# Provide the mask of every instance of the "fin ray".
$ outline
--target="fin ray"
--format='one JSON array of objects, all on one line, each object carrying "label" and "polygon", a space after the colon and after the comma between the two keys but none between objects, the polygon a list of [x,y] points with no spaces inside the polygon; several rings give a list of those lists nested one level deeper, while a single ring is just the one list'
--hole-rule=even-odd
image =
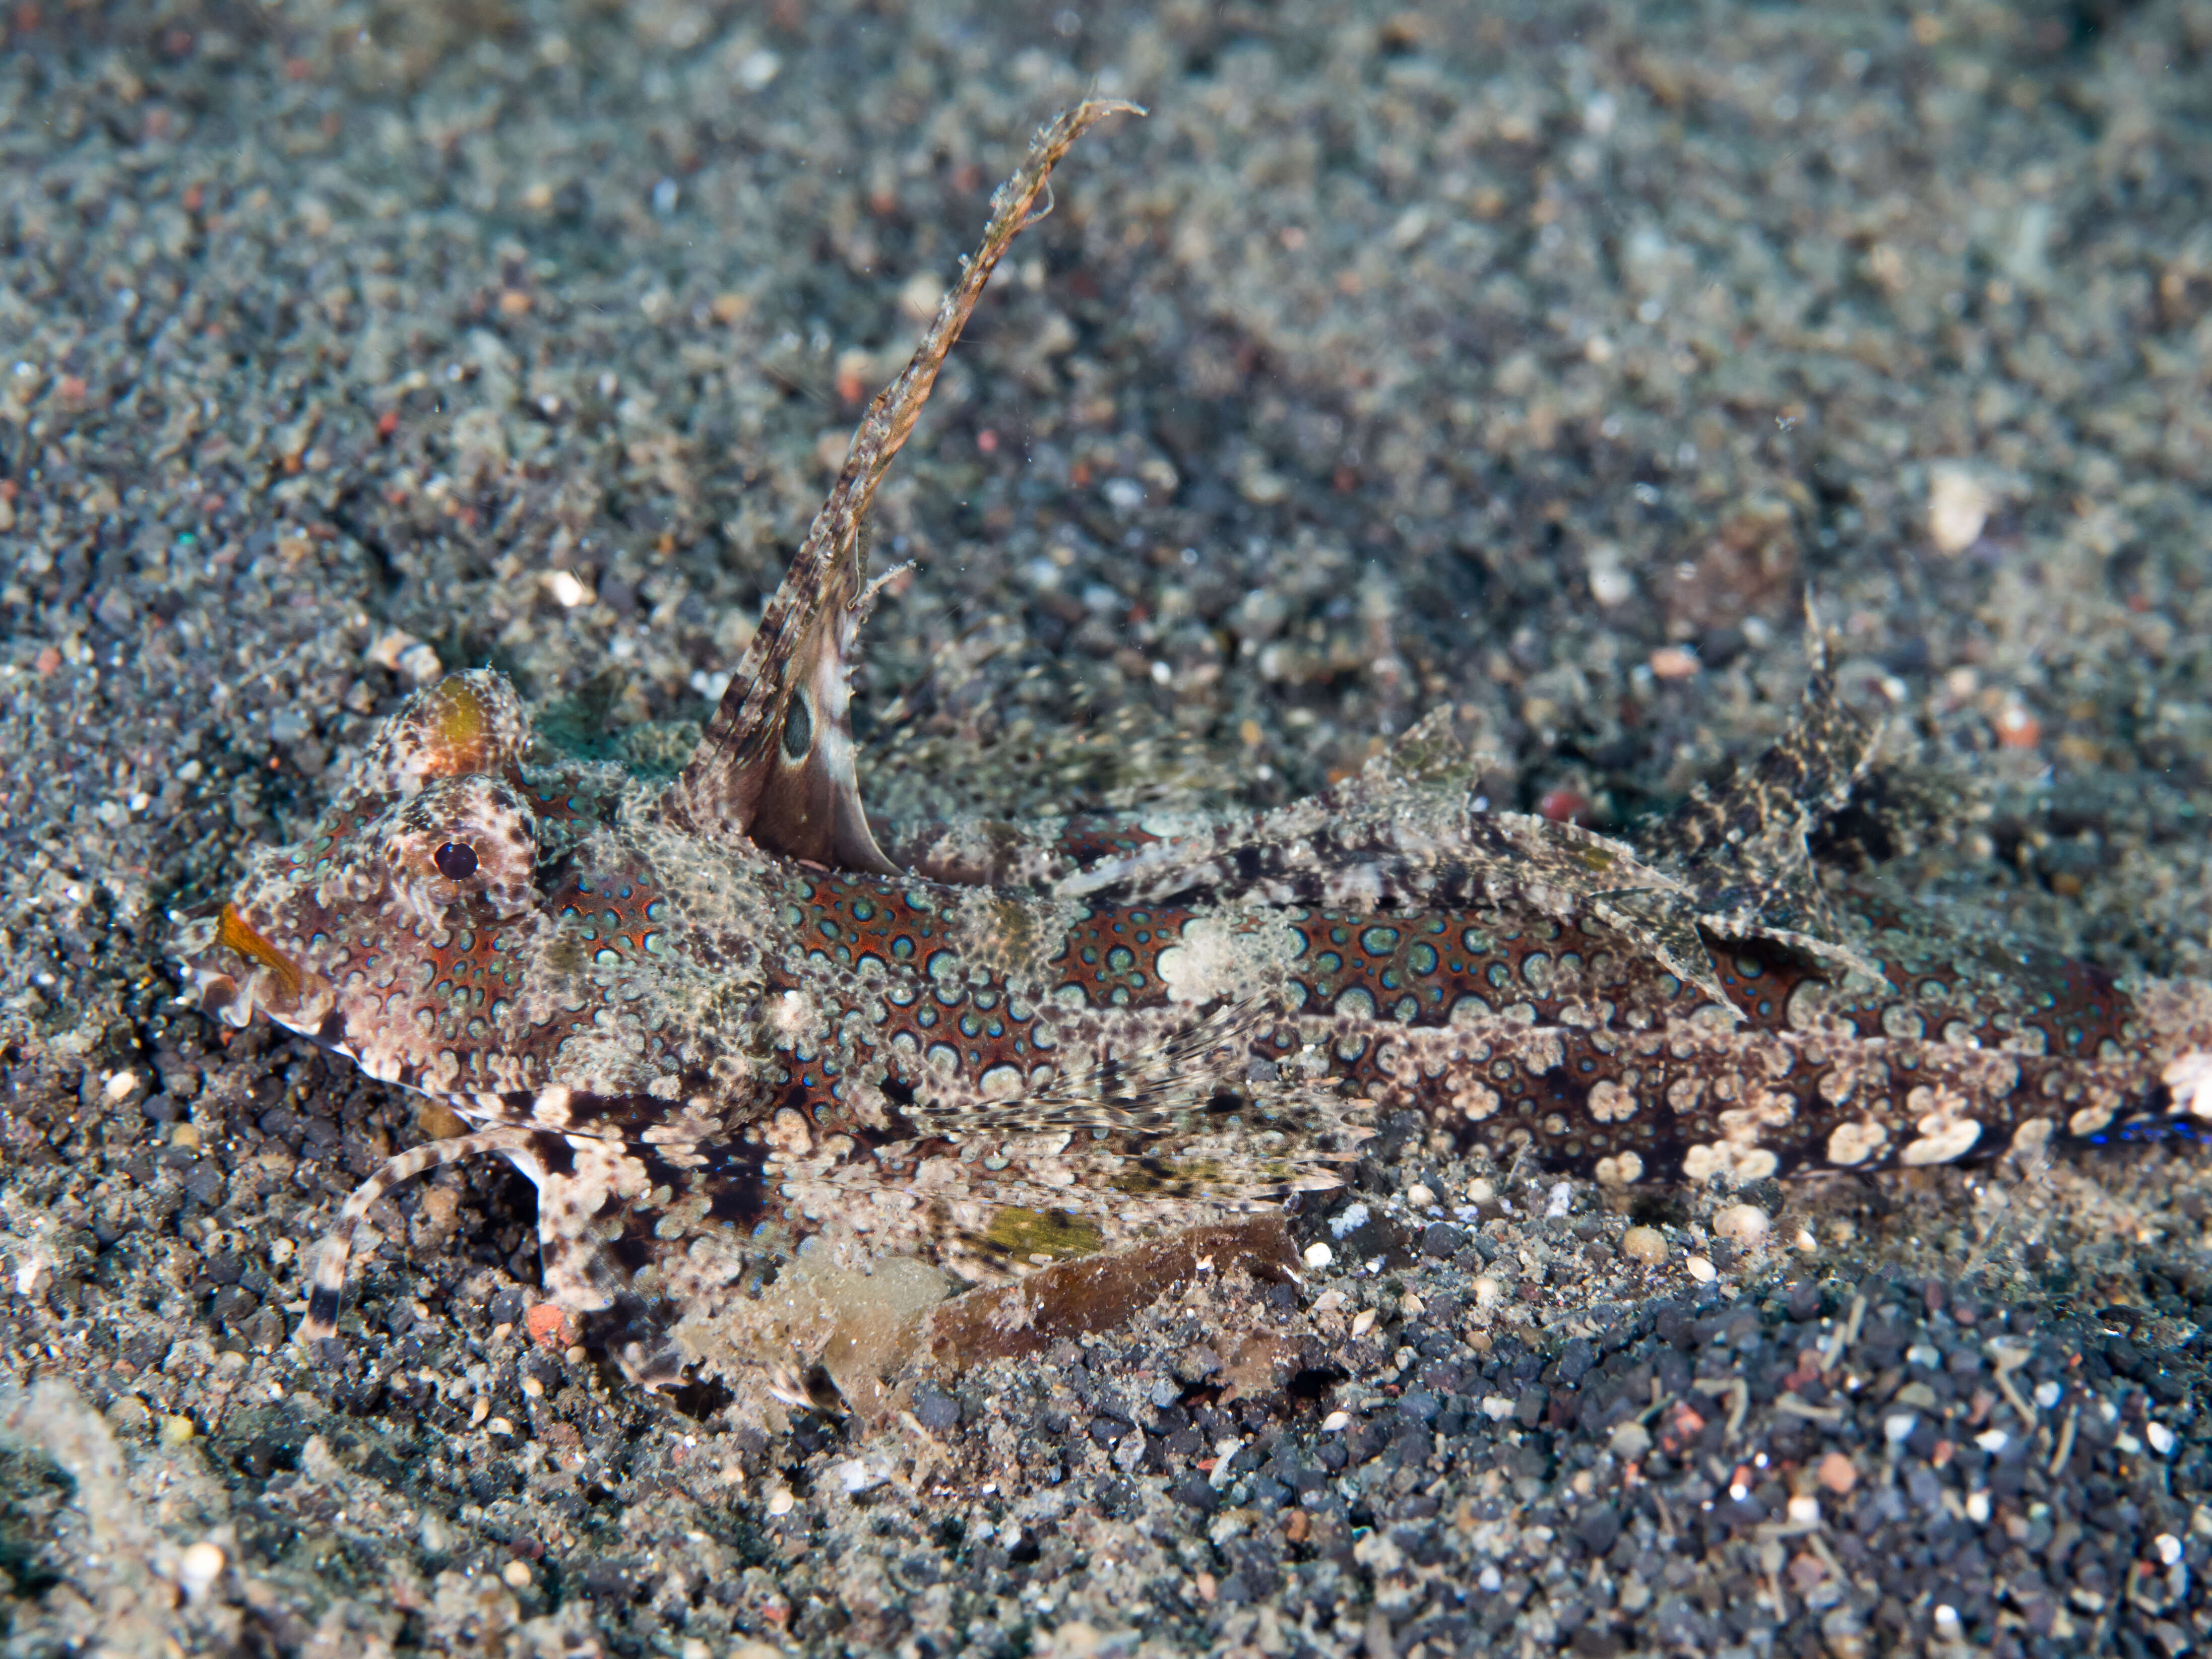
[{"label": "fin ray", "polygon": [[916,422],[938,374],[998,262],[1015,237],[1034,220],[1052,170],[1081,133],[1108,114],[1143,112],[1121,100],[1101,99],[1067,111],[1037,134],[1021,167],[994,193],[988,229],[904,370],[873,399],[857,429],[841,472],[763,617],[691,760],[661,803],[663,815],[689,829],[736,829],[769,852],[866,873],[898,873],[875,841],[860,799],[848,714],[851,653],[867,607],[866,525],[876,489]]}]

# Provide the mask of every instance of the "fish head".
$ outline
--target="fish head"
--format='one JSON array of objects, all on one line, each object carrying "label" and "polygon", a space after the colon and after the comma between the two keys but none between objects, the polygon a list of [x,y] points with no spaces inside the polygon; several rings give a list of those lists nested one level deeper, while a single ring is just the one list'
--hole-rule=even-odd
[{"label": "fish head", "polygon": [[[561,889],[589,886],[568,871],[568,850],[614,818],[615,803],[587,779],[538,768],[525,776],[530,726],[513,684],[491,670],[456,673],[413,695],[385,722],[313,831],[297,844],[260,851],[216,915],[185,924],[179,950],[190,997],[207,1014],[243,1029],[258,1015],[356,1060],[374,1077],[460,1098],[534,1088],[549,1080],[562,1028],[592,1019],[601,991],[579,941],[596,935]],[[591,921],[624,921],[619,908],[593,912]]]}]

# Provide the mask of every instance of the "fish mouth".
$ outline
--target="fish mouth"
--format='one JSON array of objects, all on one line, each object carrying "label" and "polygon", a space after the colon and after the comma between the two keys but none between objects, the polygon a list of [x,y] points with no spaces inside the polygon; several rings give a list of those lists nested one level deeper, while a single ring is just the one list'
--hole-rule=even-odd
[{"label": "fish mouth", "polygon": [[280,950],[247,921],[234,903],[225,902],[215,916],[192,919],[181,927],[173,954],[185,992],[179,1000],[209,1017],[243,1030],[258,1012],[289,1029],[312,1030],[333,1000],[325,981]]},{"label": "fish mouth", "polygon": [[241,1028],[251,1020],[251,1001],[244,999],[235,957],[217,945],[218,917],[204,914],[179,921],[168,955],[182,990],[176,1004],[196,1009],[205,1016]]}]

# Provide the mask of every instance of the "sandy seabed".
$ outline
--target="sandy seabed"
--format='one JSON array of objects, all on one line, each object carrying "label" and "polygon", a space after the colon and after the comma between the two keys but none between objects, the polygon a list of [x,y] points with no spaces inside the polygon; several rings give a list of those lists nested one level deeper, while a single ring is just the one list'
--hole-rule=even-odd
[{"label": "sandy seabed", "polygon": [[489,1166],[402,1195],[354,1289],[347,1360],[318,1365],[290,1347],[307,1243],[360,1176],[420,1133],[412,1103],[262,1030],[225,1042],[174,1000],[168,918],[218,896],[245,848],[297,834],[379,716],[441,665],[504,668],[555,741],[656,767],[681,758],[844,450],[1036,124],[1094,89],[1151,107],[1086,138],[984,304],[880,503],[879,546],[919,566],[875,615],[860,716],[871,800],[890,812],[1278,802],[1348,772],[1435,706],[1488,752],[1492,799],[1623,829],[1779,728],[1802,683],[1804,595],[1838,632],[1842,687],[1960,799],[1885,875],[1975,928],[2139,973],[2211,971],[2212,6],[1742,7],[584,8],[16,5],[0,21],[0,1001],[1,1601],[8,1654],[1468,1653],[2190,1653],[2207,1643],[2206,1160],[2187,1145],[2068,1154],[2033,1181],[2002,1167],[1668,1198],[1635,1216],[1387,1136],[1333,1213],[1297,1220],[1330,1267],[1198,1276],[1115,1325],[914,1378],[882,1426],[827,1413],[766,1437],[705,1393],[655,1401],[532,1341],[529,1190]]}]

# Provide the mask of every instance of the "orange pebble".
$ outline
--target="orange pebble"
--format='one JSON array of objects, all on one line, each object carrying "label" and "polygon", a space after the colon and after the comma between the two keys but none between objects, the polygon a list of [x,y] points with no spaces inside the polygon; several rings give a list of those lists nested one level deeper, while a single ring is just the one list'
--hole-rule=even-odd
[{"label": "orange pebble", "polygon": [[1559,785],[1547,791],[1539,800],[1537,809],[1540,817],[1552,821],[1588,825],[1594,809],[1588,799],[1571,785]]},{"label": "orange pebble", "polygon": [[1999,712],[1994,723],[2000,744],[2007,748],[2019,750],[2033,749],[2040,743],[2040,725],[2033,714],[2018,703],[2008,703]]},{"label": "orange pebble", "polygon": [[525,1327],[531,1340],[537,1345],[550,1351],[562,1351],[572,1345],[573,1337],[567,1328],[563,1313],[556,1304],[542,1304],[531,1307],[525,1315]]},{"label": "orange pebble", "polygon": [[1823,1457],[1817,1468],[1817,1478],[1822,1486],[1832,1492],[1841,1495],[1852,1490],[1857,1480],[1857,1470],[1850,1457],[1839,1451],[1831,1451]]}]

